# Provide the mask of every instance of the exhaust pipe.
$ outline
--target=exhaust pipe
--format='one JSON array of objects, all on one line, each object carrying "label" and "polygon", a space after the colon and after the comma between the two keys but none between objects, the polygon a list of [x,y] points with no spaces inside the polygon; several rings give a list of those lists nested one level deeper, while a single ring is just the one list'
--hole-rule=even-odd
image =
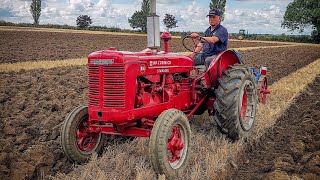
[{"label": "exhaust pipe", "polygon": [[147,17],[147,32],[148,48],[153,49],[161,48],[160,47],[160,28],[159,17],[160,16],[156,15],[156,0],[151,0],[151,9],[150,16]]}]

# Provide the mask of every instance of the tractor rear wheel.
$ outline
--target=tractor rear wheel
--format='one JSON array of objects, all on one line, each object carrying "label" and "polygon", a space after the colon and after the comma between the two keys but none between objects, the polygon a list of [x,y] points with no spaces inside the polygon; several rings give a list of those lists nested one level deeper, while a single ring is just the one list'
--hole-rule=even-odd
[{"label": "tractor rear wheel", "polygon": [[88,108],[85,106],[79,106],[72,111],[66,118],[63,125],[61,132],[61,144],[64,151],[67,157],[71,160],[79,163],[83,163],[88,161],[93,153],[98,153],[102,150],[103,146],[103,142],[104,136],[100,133],[96,133],[88,132]]},{"label": "tractor rear wheel", "polygon": [[186,166],[189,152],[190,151],[191,131],[188,119],[187,118],[184,113],[176,109],[168,109],[170,110],[163,111],[157,119],[155,123],[150,137],[149,148],[149,153],[152,166],[154,170],[157,174],[164,174],[168,178],[174,178],[178,177],[181,172]]},{"label": "tractor rear wheel", "polygon": [[257,103],[257,92],[254,75],[253,75],[251,70],[246,66],[241,64],[237,64],[232,66],[229,66],[227,70],[223,72],[223,76],[218,80],[219,84],[217,89],[215,91],[216,96],[216,100],[214,104],[215,112],[215,119],[222,132],[227,134],[232,140],[236,140],[240,138],[244,138],[245,139],[249,137],[250,131],[253,126],[255,119]]}]

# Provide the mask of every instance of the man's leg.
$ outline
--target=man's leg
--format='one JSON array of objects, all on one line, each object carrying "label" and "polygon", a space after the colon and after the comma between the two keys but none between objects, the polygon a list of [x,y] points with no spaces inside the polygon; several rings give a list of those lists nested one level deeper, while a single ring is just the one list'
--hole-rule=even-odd
[{"label": "man's leg", "polygon": [[202,53],[197,53],[194,57],[193,62],[194,60],[194,66],[200,65],[204,65],[203,61],[202,63],[202,57],[201,59]]},{"label": "man's leg", "polygon": [[217,55],[212,55],[214,56],[210,56],[205,59],[205,64],[207,68],[209,68],[210,64],[216,56]]}]

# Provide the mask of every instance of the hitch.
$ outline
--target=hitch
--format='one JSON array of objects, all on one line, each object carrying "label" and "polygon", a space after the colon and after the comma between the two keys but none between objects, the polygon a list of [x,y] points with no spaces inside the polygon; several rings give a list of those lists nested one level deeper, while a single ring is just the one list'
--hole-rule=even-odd
[{"label": "hitch", "polygon": [[258,94],[258,99],[262,104],[266,104],[267,94],[269,94],[271,93],[268,89],[267,76],[266,78],[267,72],[267,67],[261,67],[259,72],[255,71],[255,68],[253,67],[251,67],[251,69],[255,77],[256,82],[257,86]]}]

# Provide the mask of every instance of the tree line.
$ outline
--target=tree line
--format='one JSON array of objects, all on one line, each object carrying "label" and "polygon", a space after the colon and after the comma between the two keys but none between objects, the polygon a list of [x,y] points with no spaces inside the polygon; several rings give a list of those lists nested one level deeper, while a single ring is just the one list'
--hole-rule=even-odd
[{"label": "tree line", "polygon": [[[320,42],[320,0],[307,0],[309,1],[301,0],[294,0],[293,2],[289,3],[287,7],[281,25],[283,28],[287,28],[291,31],[303,32],[305,28],[311,26],[313,29],[311,36],[315,42]],[[150,13],[150,0],[142,0],[141,5],[141,10],[135,12],[128,20],[130,26],[134,29],[139,29],[143,32],[147,32],[147,17]],[[30,6],[30,12],[34,20],[34,26],[38,26],[41,13],[41,0],[32,0]],[[89,15],[80,15],[76,20],[76,25],[80,28],[88,28],[93,22]],[[163,21],[163,23],[168,30],[177,27],[178,22],[174,16],[170,14],[165,14]],[[226,0],[211,0],[209,8],[216,8],[220,9],[222,14],[221,19],[223,22],[225,9]]]}]

